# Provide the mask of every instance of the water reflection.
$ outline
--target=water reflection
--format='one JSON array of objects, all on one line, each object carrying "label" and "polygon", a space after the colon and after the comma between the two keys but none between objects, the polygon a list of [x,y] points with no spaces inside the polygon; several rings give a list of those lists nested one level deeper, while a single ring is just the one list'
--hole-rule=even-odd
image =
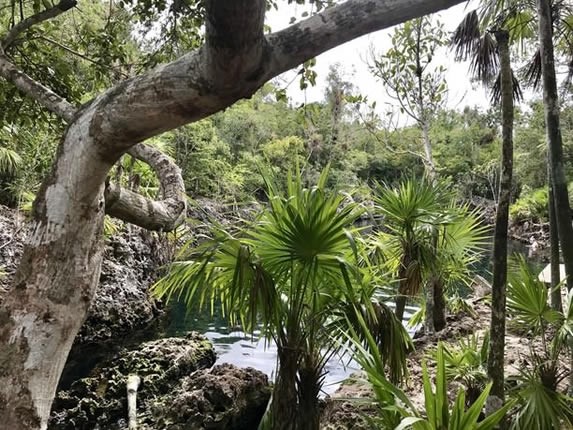
[{"label": "water reflection", "polygon": [[[277,349],[275,344],[259,337],[261,332],[255,331],[252,336],[237,329],[230,329],[226,320],[220,317],[220,310],[216,306],[212,317],[208,311],[189,313],[183,303],[174,303],[169,310],[170,316],[168,325],[163,335],[167,337],[182,336],[192,330],[201,332],[212,342],[218,355],[217,363],[230,363],[242,367],[252,367],[261,371],[268,375],[270,379],[274,380],[276,365]],[[358,369],[357,364],[347,356],[333,356],[324,367],[327,372],[323,388],[325,394],[333,393],[339,387],[341,382]],[[405,313],[406,322],[417,308],[407,307]]]}]

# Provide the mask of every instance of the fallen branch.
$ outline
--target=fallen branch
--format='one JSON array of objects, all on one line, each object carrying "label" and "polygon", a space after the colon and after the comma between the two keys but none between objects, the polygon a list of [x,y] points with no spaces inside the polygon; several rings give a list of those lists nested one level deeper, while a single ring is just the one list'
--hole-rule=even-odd
[{"label": "fallen branch", "polygon": [[128,410],[128,430],[137,430],[137,408],[136,404],[137,396],[137,391],[141,381],[140,377],[134,374],[130,374],[127,379],[127,388]]}]

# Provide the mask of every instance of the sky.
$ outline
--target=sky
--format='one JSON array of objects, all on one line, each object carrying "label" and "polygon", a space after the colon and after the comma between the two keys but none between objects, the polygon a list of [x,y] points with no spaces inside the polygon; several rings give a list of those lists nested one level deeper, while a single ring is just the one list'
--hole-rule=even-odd
[{"label": "sky", "polygon": [[[385,29],[359,38],[337,47],[317,57],[317,64],[315,69],[318,75],[316,86],[303,91],[299,89],[298,78],[293,81],[286,91],[293,104],[323,100],[325,81],[330,65],[338,63],[342,66],[345,77],[353,83],[360,94],[367,96],[369,101],[376,101],[379,114],[386,111],[391,100],[386,94],[383,85],[370,74],[365,60],[370,50],[370,46],[374,46],[377,52],[382,53],[391,46],[390,39],[391,29]],[[452,52],[444,48],[435,58],[436,64],[442,64],[447,67],[446,80],[449,88],[448,107],[454,109],[462,109],[466,106],[477,106],[485,108],[489,105],[489,96],[485,89],[478,84],[472,84],[470,80],[467,63],[454,63]],[[276,11],[272,11],[267,14],[267,23],[273,31],[277,31],[288,26],[291,17],[308,10],[308,6],[289,6],[285,4]],[[453,31],[466,14],[468,6],[465,2],[438,14],[439,19],[443,22],[447,31]],[[296,72],[292,70],[281,77],[281,82],[285,85],[294,79]]]}]

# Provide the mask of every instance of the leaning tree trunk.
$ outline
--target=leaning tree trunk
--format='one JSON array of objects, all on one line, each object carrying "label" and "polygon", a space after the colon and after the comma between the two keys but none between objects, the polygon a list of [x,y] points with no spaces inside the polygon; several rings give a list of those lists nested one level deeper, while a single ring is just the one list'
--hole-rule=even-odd
[{"label": "leaning tree trunk", "polygon": [[7,294],[0,311],[0,417],[3,428],[12,430],[45,429],[56,387],[72,343],[83,322],[97,285],[102,257],[103,246],[102,229],[104,213],[103,184],[110,166],[91,143],[85,123],[77,123],[69,128],[60,149],[60,156],[35,205],[34,220],[28,236],[24,255],[15,278],[13,289]]},{"label": "leaning tree trunk", "polygon": [[490,339],[487,370],[488,376],[493,382],[489,402],[494,407],[503,402],[504,398],[504,361],[505,339],[507,260],[508,226],[513,164],[513,125],[514,117],[512,72],[511,68],[509,46],[509,32],[502,30],[495,33],[499,51],[501,70],[501,99],[502,121],[502,153],[500,189],[496,217],[493,252],[492,312],[491,316]]},{"label": "leaning tree trunk", "polygon": [[558,232],[567,279],[567,285],[569,289],[573,289],[573,228],[566,180],[563,163],[563,146],[560,128],[558,91],[555,71],[552,22],[551,11],[551,2],[547,0],[538,0],[539,32],[540,51],[543,82],[543,92],[548,148],[551,172],[551,181],[553,189],[555,215],[558,228]]}]

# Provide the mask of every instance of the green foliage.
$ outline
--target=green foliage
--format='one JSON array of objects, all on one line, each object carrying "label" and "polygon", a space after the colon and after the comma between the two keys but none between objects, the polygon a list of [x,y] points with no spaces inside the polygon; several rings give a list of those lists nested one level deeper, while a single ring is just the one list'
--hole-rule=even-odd
[{"label": "green foliage", "polygon": [[[432,62],[438,48],[447,44],[447,37],[442,24],[434,21],[429,16],[409,21],[395,29],[392,35],[392,47],[382,56],[374,56],[371,72],[385,84],[390,95],[400,100],[400,111],[410,116],[416,121],[422,123],[426,122],[446,105],[447,86],[444,79],[445,67]],[[420,104],[420,96],[423,100]]]},{"label": "green foliage", "polygon": [[[289,387],[295,386],[298,396],[304,396],[309,385],[315,397],[320,390],[322,372],[327,358],[341,346],[332,335],[347,320],[346,312],[353,312],[358,299],[367,307],[372,293],[371,276],[361,267],[364,259],[360,254],[359,239],[353,225],[361,211],[355,204],[342,204],[345,196],[325,190],[328,169],[320,177],[316,186],[307,189],[303,185],[301,175],[288,176],[286,191],[282,191],[269,177],[265,176],[269,205],[253,222],[248,222],[240,231],[229,231],[220,226],[213,226],[212,238],[194,248],[186,247],[180,259],[172,265],[168,274],[154,286],[153,291],[156,296],[172,300],[182,299],[189,308],[210,304],[212,311],[215,303],[220,302],[224,314],[232,325],[240,323],[246,332],[260,329],[262,335],[275,342],[278,349],[279,362],[277,380],[273,401],[280,401],[281,396],[290,396]],[[386,345],[385,350],[393,351],[408,346],[402,338],[404,330],[399,323],[389,326],[378,323],[381,338],[387,339],[382,333],[401,329],[389,337],[395,341]]]},{"label": "green foliage", "polygon": [[446,183],[431,184],[428,180],[422,179],[418,181],[409,179],[394,187],[378,186],[375,194],[376,212],[384,217],[384,229],[373,236],[371,243],[373,254],[395,278],[401,280],[401,294],[416,296],[431,274],[438,273],[446,284],[468,281],[471,264],[478,260],[486,242],[485,227],[480,224],[479,217],[464,206],[456,205],[453,195]]},{"label": "green foliage", "polygon": [[[559,364],[559,356],[566,351],[571,352],[572,338],[572,317],[571,303],[572,293],[568,294],[563,313],[551,309],[547,303],[548,290],[527,264],[522,257],[514,265],[508,285],[507,296],[508,312],[511,324],[524,331],[531,333],[530,342],[541,340],[541,347],[531,347],[528,359],[529,366],[521,369],[518,375],[508,378],[515,384],[510,394],[517,399],[516,413],[512,415],[512,429],[533,428],[546,430],[572,426],[573,409],[571,406],[573,399],[559,391],[559,383],[567,374],[560,371]],[[548,342],[547,335],[550,327],[557,332],[552,341]]]},{"label": "green foliage", "polygon": [[391,384],[384,376],[382,363],[371,340],[370,349],[363,347],[360,342],[354,342],[356,360],[364,370],[374,390],[378,408],[378,413],[376,417],[368,419],[372,429],[387,429],[440,430],[444,429],[455,430],[479,430],[494,429],[513,404],[509,402],[500,409],[482,420],[482,412],[492,384],[487,384],[480,395],[466,408],[466,396],[464,391],[460,390],[452,404],[449,399],[445,352],[443,344],[439,342],[436,354],[436,365],[435,390],[430,378],[427,364],[423,364],[424,411],[418,411],[408,397],[399,389]]},{"label": "green foliage", "polygon": [[547,187],[538,189],[523,193],[519,199],[515,203],[510,206],[510,216],[513,221],[520,222],[527,220],[540,221],[547,221],[548,213],[548,190]]},{"label": "green foliage", "polygon": [[446,368],[443,345],[439,342],[436,357],[436,364],[435,391],[433,390],[426,363],[423,367],[423,374],[425,409],[426,418],[417,414],[404,418],[399,429],[411,428],[415,430],[439,430],[445,428],[452,430],[457,429],[462,430],[477,430],[494,429],[508,411],[512,404],[508,403],[484,419],[480,420],[483,409],[491,388],[491,383],[486,385],[480,396],[466,409],[466,396],[464,390],[459,391],[452,405],[450,405],[447,386]]},{"label": "green foliage", "polygon": [[[573,424],[572,418],[573,414],[572,402],[573,398],[557,391],[556,386],[549,386],[558,382],[563,378],[556,375],[556,370],[551,362],[542,363],[536,362],[532,369],[526,368],[520,370],[520,374],[509,379],[517,385],[510,393],[517,401],[516,413],[512,415],[511,430],[529,429],[550,430],[566,428],[571,428]],[[548,385],[548,380],[552,381]]]},{"label": "green foliage", "polygon": [[448,380],[461,382],[467,389],[468,402],[473,403],[483,391],[488,380],[487,373],[487,358],[489,342],[489,334],[486,334],[481,341],[477,335],[475,334],[465,339],[460,339],[457,344],[443,344],[443,356],[445,363],[445,370]]},{"label": "green foliage", "polygon": [[507,290],[507,308],[510,319],[510,323],[517,328],[525,332],[530,332],[534,335],[544,335],[548,325],[555,324],[559,322],[561,316],[560,312],[551,309],[548,303],[548,290],[544,283],[540,281],[526,261],[523,256],[518,256],[515,266],[510,274]]},{"label": "green foliage", "polygon": [[22,165],[23,161],[19,154],[15,151],[8,148],[0,147],[0,176],[14,176]]}]

